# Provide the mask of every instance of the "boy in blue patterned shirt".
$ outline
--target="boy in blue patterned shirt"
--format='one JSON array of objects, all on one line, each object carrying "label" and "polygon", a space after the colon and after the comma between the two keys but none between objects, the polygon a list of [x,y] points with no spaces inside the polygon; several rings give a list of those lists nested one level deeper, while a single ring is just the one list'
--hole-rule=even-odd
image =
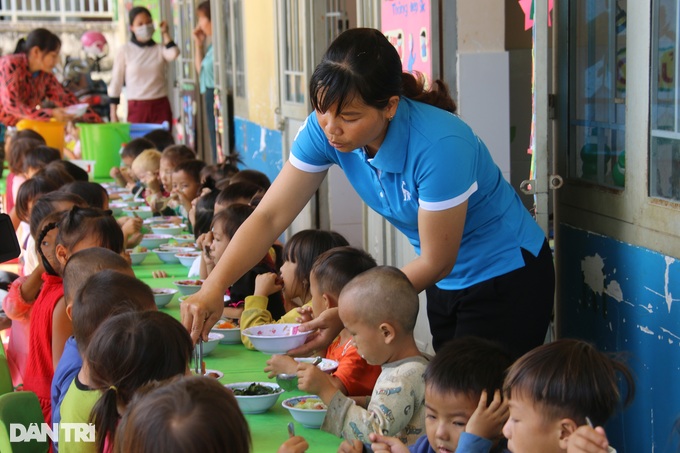
[{"label": "boy in blue patterned shirt", "polygon": [[419,308],[418,294],[406,276],[397,268],[386,266],[380,266],[364,272],[353,279],[344,287],[339,297],[339,315],[345,327],[350,333],[360,355],[370,364],[383,366],[370,398],[361,398],[360,404],[343,394],[325,379],[314,379],[315,373],[310,364],[298,364],[298,385],[301,390],[317,394],[329,408],[322,429],[347,439],[369,442],[369,434],[374,433],[398,437],[408,444],[414,443],[423,432],[425,413],[424,401],[425,389],[423,375],[427,362],[416,346],[413,332]]}]

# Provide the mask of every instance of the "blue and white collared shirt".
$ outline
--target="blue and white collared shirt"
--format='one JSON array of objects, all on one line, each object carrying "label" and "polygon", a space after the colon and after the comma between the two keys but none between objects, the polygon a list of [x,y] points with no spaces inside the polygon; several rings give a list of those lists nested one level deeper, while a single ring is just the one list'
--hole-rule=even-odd
[{"label": "blue and white collared shirt", "polygon": [[448,209],[468,201],[464,231],[456,263],[451,273],[436,285],[443,289],[461,289],[523,267],[522,247],[537,256],[545,238],[543,232],[524,207],[515,191],[505,180],[485,145],[458,116],[432,106],[402,97],[395,115],[388,128],[385,140],[372,160],[362,148],[349,152],[340,152],[329,144],[314,113],[307,118],[294,141],[290,161],[293,166],[305,172],[321,172],[336,164],[340,166],[363,201],[406,235],[418,254],[420,254],[420,241],[418,231],[418,210],[438,211]]}]

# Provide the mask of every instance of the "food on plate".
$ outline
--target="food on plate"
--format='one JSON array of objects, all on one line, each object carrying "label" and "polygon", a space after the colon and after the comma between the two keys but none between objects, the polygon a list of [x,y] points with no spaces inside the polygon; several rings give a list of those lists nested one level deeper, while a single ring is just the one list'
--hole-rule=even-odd
[{"label": "food on plate", "polygon": [[138,245],[139,246],[135,246],[132,250],[131,248],[131,253],[141,253],[148,252],[148,249],[145,247]]},{"label": "food on plate", "polygon": [[232,388],[234,395],[241,396],[254,396],[274,394],[279,392],[279,389],[274,387],[264,386],[257,383],[252,383],[246,388]]},{"label": "food on plate", "polygon": [[204,376],[211,377],[217,379],[218,379],[221,377],[219,373],[213,371],[209,371],[205,373]]},{"label": "food on plate", "polygon": [[323,403],[321,399],[317,398],[305,398],[307,399],[302,399],[297,402],[293,407],[298,409],[315,410],[326,410],[327,406]]},{"label": "food on plate", "polygon": [[238,326],[229,321],[225,321],[218,323],[215,327],[218,329],[232,329],[237,327]]}]

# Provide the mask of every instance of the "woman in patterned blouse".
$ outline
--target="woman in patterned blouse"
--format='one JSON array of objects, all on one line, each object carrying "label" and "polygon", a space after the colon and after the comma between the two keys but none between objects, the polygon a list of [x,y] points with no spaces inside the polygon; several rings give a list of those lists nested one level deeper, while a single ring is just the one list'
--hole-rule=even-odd
[{"label": "woman in patterned blouse", "polygon": [[[52,72],[58,61],[61,44],[60,38],[48,30],[40,28],[32,31],[27,37],[23,46],[24,51],[0,58],[0,122],[7,126],[13,126],[22,119],[47,120],[52,118],[66,122],[74,119],[73,115],[67,113],[64,108],[79,103],[77,97],[62,86]],[[101,118],[89,108],[80,120],[87,122],[101,122]]]}]

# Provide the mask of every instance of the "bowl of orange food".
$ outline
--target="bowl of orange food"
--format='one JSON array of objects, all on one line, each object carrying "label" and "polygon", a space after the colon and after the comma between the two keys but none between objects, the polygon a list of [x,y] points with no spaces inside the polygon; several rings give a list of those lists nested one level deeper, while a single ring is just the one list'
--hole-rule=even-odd
[{"label": "bowl of orange food", "polygon": [[211,332],[223,334],[224,338],[219,342],[222,344],[237,344],[241,343],[241,338],[240,329],[238,325],[237,321],[228,319],[220,319],[216,325],[211,329]]}]

